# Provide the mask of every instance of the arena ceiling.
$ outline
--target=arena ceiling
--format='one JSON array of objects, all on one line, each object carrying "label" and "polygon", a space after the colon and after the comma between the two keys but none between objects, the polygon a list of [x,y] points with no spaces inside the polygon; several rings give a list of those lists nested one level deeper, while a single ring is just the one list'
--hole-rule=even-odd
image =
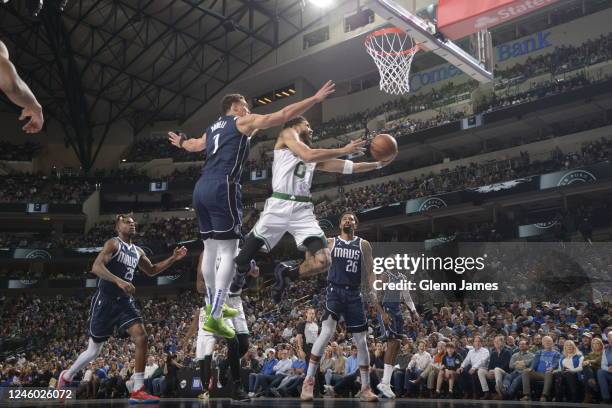
[{"label": "arena ceiling", "polygon": [[124,119],[129,121],[136,134],[153,121],[186,119],[235,79],[280,46],[314,26],[324,17],[324,13],[310,12],[303,0],[70,0],[61,12],[62,0],[46,0],[38,16],[34,17],[32,6],[39,0],[12,0],[0,6],[0,37],[9,47],[11,58],[26,81],[31,85],[49,117],[57,120],[64,128],[68,142],[74,147],[85,169],[90,168],[112,124]]}]

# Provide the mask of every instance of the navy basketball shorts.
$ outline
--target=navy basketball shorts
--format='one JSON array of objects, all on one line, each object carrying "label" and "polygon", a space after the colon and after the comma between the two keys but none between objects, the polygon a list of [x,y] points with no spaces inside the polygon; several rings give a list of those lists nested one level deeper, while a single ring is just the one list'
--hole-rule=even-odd
[{"label": "navy basketball shorts", "polygon": [[221,240],[234,239],[238,239],[242,237],[242,215],[241,184],[234,182],[230,182],[226,176],[221,177],[217,177],[202,175],[196,184],[193,194],[193,204],[198,220],[200,235],[202,239],[212,238]]},{"label": "navy basketball shorts", "polygon": [[400,303],[396,302],[383,302],[382,306],[389,318],[389,322],[384,325],[385,332],[388,338],[400,338],[405,336],[404,327],[404,321],[400,307]]},{"label": "navy basketball shorts", "polygon": [[114,296],[97,291],[92,300],[90,308],[89,335],[96,343],[107,341],[110,336],[114,335],[115,329],[117,330],[117,337],[130,337],[126,330],[133,325],[138,323],[142,323],[142,316],[132,297]]},{"label": "navy basketball shorts", "polygon": [[326,297],[325,312],[322,319],[325,320],[331,315],[334,320],[339,321],[342,315],[345,321],[348,332],[353,333],[363,332],[367,330],[367,321],[361,291],[359,288],[352,288],[348,286],[343,286],[332,284],[328,284],[326,291]]}]

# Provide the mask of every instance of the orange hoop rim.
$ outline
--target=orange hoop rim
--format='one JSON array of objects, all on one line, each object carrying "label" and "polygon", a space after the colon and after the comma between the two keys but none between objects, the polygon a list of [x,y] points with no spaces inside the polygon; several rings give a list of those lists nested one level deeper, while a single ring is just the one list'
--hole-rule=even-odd
[{"label": "orange hoop rim", "polygon": [[[387,27],[375,31],[367,35],[364,41],[365,45],[369,44],[373,38],[388,34],[404,34],[408,36],[407,32],[397,27]],[[409,49],[401,51],[395,52],[387,52],[385,51],[371,50],[379,55],[392,56],[413,55],[421,49],[420,44],[416,44],[416,45]]]}]

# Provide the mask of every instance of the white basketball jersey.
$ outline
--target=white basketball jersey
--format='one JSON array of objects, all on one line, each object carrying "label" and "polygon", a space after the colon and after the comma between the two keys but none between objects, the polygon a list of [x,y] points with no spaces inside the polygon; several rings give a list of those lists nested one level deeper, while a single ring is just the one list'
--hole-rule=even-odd
[{"label": "white basketball jersey", "polygon": [[273,192],[276,192],[298,196],[304,196],[311,197],[310,191],[315,167],[317,163],[304,163],[301,159],[288,149],[280,149],[274,150],[274,157],[272,169],[272,186]]}]

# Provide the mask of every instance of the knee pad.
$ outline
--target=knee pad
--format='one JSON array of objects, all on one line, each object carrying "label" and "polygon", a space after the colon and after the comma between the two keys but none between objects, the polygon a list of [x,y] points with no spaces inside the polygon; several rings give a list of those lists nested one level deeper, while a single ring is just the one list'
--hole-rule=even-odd
[{"label": "knee pad", "polygon": [[251,259],[253,259],[255,255],[264,244],[263,240],[254,236],[251,232],[246,238],[242,247],[238,254],[235,258],[235,262],[237,266],[237,270],[241,273],[246,274],[250,269],[250,265]]},{"label": "knee pad", "polygon": [[358,350],[358,362],[360,366],[370,366],[370,358],[367,346],[367,342],[366,338],[367,332],[359,332],[353,334],[353,340]]},{"label": "knee pad", "polygon": [[312,347],[311,351],[311,355],[319,357],[323,355],[325,348],[329,342],[336,330],[337,322],[330,314],[322,323],[321,326],[321,331],[315,342]]},{"label": "knee pad", "polygon": [[104,342],[97,343],[92,339],[90,337],[88,346],[88,350],[91,356],[94,356],[91,358],[96,358],[99,354],[104,344]]}]

